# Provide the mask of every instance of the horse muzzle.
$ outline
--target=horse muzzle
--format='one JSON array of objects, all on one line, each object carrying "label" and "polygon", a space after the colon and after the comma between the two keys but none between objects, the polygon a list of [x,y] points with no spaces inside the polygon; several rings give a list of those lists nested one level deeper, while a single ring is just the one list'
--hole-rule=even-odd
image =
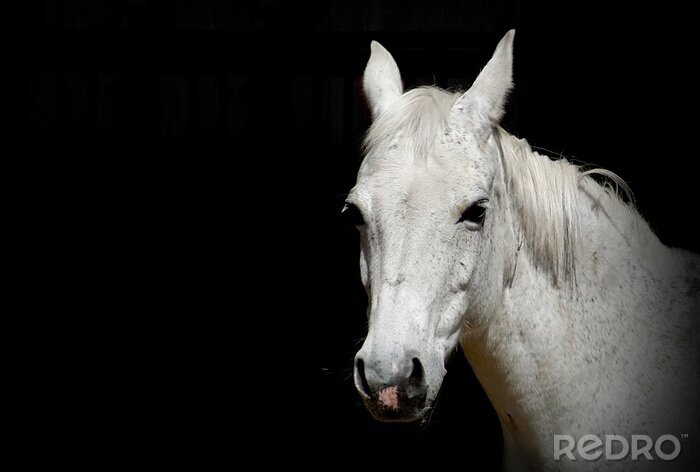
[{"label": "horse muzzle", "polygon": [[354,376],[356,388],[362,397],[367,408],[376,420],[388,422],[409,422],[419,420],[426,410],[426,402],[428,389],[425,379],[424,367],[418,357],[414,357],[399,367],[394,364],[394,369],[381,369],[382,364],[367,362],[361,356],[356,357]]}]

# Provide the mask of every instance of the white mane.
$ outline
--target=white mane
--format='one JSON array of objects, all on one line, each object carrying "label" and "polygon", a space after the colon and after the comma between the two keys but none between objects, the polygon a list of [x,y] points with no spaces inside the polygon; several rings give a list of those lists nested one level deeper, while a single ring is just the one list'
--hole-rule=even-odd
[{"label": "white mane", "polygon": [[[575,278],[575,249],[580,230],[580,199],[584,188],[598,197],[606,196],[605,201],[616,205],[627,206],[617,194],[618,187],[631,198],[631,193],[623,180],[613,172],[603,169],[593,169],[585,171],[563,158],[556,159],[534,152],[526,140],[517,138],[495,125],[497,139],[500,144],[506,189],[517,208],[520,218],[520,236],[523,246],[528,249],[536,266],[550,274],[553,282],[558,284],[564,281],[573,282]],[[451,107],[461,95],[430,86],[413,89],[403,94],[400,99],[377,118],[368,131],[363,146],[366,153],[400,134],[406,138],[406,150],[413,153],[415,159],[424,158],[448,125],[448,119]],[[614,185],[601,185],[592,179],[594,175],[602,176]]]},{"label": "white mane", "polygon": [[366,152],[374,148],[381,142],[386,142],[387,138],[396,137],[399,133],[406,138],[406,149],[414,154],[415,158],[419,159],[425,156],[446,127],[450,108],[461,94],[453,94],[436,87],[427,86],[416,88],[406,92],[401,97],[393,106],[389,108],[374,121],[366,134],[363,147]]}]

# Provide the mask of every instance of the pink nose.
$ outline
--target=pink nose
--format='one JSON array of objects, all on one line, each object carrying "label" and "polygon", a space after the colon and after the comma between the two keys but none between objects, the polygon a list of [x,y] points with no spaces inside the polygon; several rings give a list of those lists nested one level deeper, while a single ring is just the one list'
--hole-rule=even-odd
[{"label": "pink nose", "polygon": [[372,413],[374,417],[383,421],[410,421],[415,420],[426,405],[428,389],[425,373],[422,362],[416,357],[406,356],[403,365],[396,366],[375,358],[366,364],[363,356],[357,355],[355,366],[355,383],[358,390],[363,397],[366,406]]},{"label": "pink nose", "polygon": [[396,385],[385,388],[378,393],[378,400],[384,407],[389,408],[393,410],[399,410],[398,389]]}]

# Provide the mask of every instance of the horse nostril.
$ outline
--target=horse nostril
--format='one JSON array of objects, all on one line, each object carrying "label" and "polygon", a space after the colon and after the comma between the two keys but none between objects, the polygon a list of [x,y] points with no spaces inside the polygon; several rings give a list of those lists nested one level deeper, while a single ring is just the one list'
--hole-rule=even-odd
[{"label": "horse nostril", "polygon": [[422,364],[418,358],[413,358],[412,363],[413,361],[413,369],[410,376],[410,381],[419,384],[423,384],[424,374],[424,370]]},{"label": "horse nostril", "polygon": [[358,387],[365,396],[371,397],[371,388],[370,388],[365,375],[364,362],[361,358],[358,358],[356,362],[356,374],[360,381]]}]

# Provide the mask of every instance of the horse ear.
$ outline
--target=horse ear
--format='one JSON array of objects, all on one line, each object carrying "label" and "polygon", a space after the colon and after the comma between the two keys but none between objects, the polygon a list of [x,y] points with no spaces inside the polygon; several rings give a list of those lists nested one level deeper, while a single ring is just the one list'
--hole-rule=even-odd
[{"label": "horse ear", "polygon": [[457,115],[466,115],[473,119],[487,120],[494,123],[498,123],[504,114],[504,108],[508,93],[513,86],[512,75],[513,51],[513,41],[516,30],[510,30],[500,41],[492,57],[480,73],[469,90],[462,95],[455,103],[452,108],[452,112]]},{"label": "horse ear", "polygon": [[392,102],[402,95],[403,88],[399,70],[397,65],[391,54],[380,44],[376,41],[372,41],[371,46],[371,54],[364,72],[363,81],[363,88],[372,112],[373,119],[375,119],[384,111],[389,107]]}]

